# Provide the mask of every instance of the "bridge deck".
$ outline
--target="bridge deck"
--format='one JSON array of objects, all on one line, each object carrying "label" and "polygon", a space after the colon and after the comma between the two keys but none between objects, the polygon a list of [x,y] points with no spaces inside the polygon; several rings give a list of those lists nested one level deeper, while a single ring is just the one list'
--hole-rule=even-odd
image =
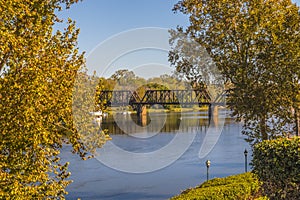
[{"label": "bridge deck", "polygon": [[211,96],[207,90],[201,89],[203,90],[147,90],[142,98],[138,95],[136,91],[124,90],[104,90],[100,92],[99,96],[99,100],[105,104],[103,105],[112,106],[124,106],[131,105],[129,106],[140,105],[152,105],[156,104],[165,105],[200,105],[198,106],[216,104],[220,105],[224,105],[224,101],[225,95],[221,93],[216,99],[212,100]]}]

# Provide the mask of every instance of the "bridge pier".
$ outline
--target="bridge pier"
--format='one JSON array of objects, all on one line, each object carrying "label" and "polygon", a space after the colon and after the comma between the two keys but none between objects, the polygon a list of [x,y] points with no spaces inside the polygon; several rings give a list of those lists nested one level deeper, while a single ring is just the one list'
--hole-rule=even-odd
[{"label": "bridge pier", "polygon": [[143,127],[147,126],[147,115],[141,115],[143,116],[138,116],[138,122],[137,120],[138,125],[142,126]]},{"label": "bridge pier", "polygon": [[212,125],[210,124],[217,126],[218,122],[218,106],[216,105],[210,104],[208,109],[209,125]]},{"label": "bridge pier", "polygon": [[145,105],[138,105],[137,108],[137,115],[140,116],[147,115],[147,109]]},{"label": "bridge pier", "polygon": [[138,105],[137,108],[137,114],[138,120],[138,124],[142,126],[146,126],[147,124],[147,109],[145,105]]}]

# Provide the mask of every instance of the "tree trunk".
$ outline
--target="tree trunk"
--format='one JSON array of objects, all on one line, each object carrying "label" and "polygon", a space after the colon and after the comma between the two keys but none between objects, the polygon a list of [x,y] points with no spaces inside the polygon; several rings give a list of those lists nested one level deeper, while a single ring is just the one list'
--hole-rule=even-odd
[{"label": "tree trunk", "polygon": [[294,112],[295,126],[295,134],[296,136],[300,136],[300,132],[299,134],[300,130],[300,115],[299,108],[295,107],[297,108],[294,108]]},{"label": "tree trunk", "polygon": [[266,115],[262,115],[260,121],[260,127],[261,135],[263,140],[268,140],[268,136],[266,128]]}]

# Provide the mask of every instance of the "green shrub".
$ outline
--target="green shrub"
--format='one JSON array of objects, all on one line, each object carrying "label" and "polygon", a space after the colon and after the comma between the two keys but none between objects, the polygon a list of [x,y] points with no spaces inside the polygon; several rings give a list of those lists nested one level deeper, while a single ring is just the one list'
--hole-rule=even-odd
[{"label": "green shrub", "polygon": [[259,179],[263,182],[262,188],[264,189],[264,193],[271,199],[299,199],[300,195],[300,156],[299,152],[300,148],[300,139],[298,138],[290,139],[283,138],[275,140],[265,141],[254,146],[253,159],[253,172],[258,175]]},{"label": "green shrub", "polygon": [[218,200],[242,200],[251,199],[259,193],[260,187],[260,183],[253,173],[248,172],[243,174],[231,176],[224,178],[216,178],[208,181],[197,187],[193,189],[189,189],[185,191],[181,194],[177,196],[172,198],[172,200],[182,200],[180,199],[189,200],[209,200],[209,199],[213,200],[217,199]]}]

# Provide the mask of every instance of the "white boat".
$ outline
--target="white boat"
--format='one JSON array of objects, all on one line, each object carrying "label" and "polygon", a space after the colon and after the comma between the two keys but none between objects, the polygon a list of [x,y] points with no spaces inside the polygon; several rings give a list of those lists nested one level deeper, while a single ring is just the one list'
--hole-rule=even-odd
[{"label": "white boat", "polygon": [[90,112],[91,115],[98,117],[102,116],[103,112],[102,114],[102,111],[97,111],[93,112]]}]

